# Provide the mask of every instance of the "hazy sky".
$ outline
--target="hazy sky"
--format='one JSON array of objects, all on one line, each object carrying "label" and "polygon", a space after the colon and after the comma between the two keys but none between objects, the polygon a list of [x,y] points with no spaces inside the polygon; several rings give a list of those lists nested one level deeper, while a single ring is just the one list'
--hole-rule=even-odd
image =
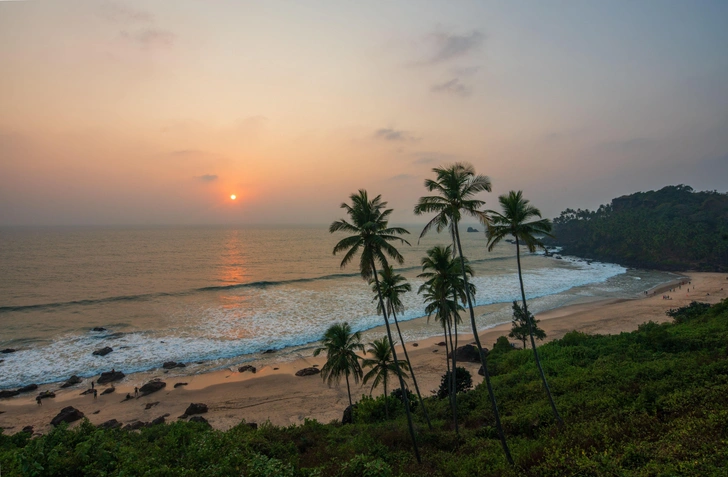
[{"label": "hazy sky", "polygon": [[339,204],[360,187],[384,196],[400,222],[416,221],[411,211],[433,167],[463,159],[491,178],[494,191],[481,197],[495,208],[498,194],[518,188],[551,218],[567,207],[593,208],[623,194],[680,183],[724,192],[728,182],[728,1],[515,1],[511,2],[339,1],[61,1],[0,2],[0,225],[71,224],[327,223],[342,216]]}]

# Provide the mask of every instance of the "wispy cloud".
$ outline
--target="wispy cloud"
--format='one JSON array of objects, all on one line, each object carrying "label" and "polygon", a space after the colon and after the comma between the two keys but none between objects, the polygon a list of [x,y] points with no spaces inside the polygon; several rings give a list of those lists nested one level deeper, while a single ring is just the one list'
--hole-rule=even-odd
[{"label": "wispy cloud", "polygon": [[477,74],[480,69],[480,66],[463,66],[459,67],[455,67],[449,70],[456,76],[461,77],[469,77]]},{"label": "wispy cloud", "polygon": [[106,2],[100,4],[98,15],[108,21],[115,23],[129,24],[136,23],[152,23],[154,20],[154,16],[146,11],[135,9],[126,5],[114,2]]},{"label": "wispy cloud", "polygon": [[392,129],[393,128],[382,128],[375,131],[374,136],[376,138],[385,140],[390,141],[409,141],[415,140],[419,139],[408,132],[408,131]]},{"label": "wispy cloud", "polygon": [[138,46],[143,49],[150,49],[160,47],[169,47],[173,45],[176,36],[171,32],[167,30],[156,28],[145,28],[126,32],[126,30],[119,32],[122,38]]},{"label": "wispy cloud", "polygon": [[218,179],[218,175],[214,174],[203,174],[205,175],[197,176],[196,179],[197,179],[204,182],[210,182],[215,181]]},{"label": "wispy cloud", "polygon": [[420,165],[436,163],[443,164],[457,161],[463,159],[456,155],[444,153],[427,151],[420,151],[412,154],[416,158],[413,162],[413,164]]},{"label": "wispy cloud", "polygon": [[432,92],[449,94],[458,96],[463,97],[469,96],[472,92],[472,88],[460,82],[459,78],[454,78],[450,80],[443,83],[439,83],[432,86],[431,89]]},{"label": "wispy cloud", "polygon": [[174,33],[156,25],[155,17],[151,13],[133,8],[124,4],[114,2],[102,3],[98,12],[99,16],[109,22],[122,28],[118,34],[122,40],[144,50],[169,47],[174,43],[176,37]]},{"label": "wispy cloud", "polygon": [[389,179],[391,180],[398,181],[405,180],[416,179],[417,177],[418,176],[402,173],[404,174],[399,174],[394,176]]},{"label": "wispy cloud", "polygon": [[444,33],[440,32],[430,35],[430,42],[433,46],[433,50],[421,64],[436,64],[462,57],[473,51],[477,50],[481,46],[485,39],[485,35],[477,29],[467,34],[463,35]]}]

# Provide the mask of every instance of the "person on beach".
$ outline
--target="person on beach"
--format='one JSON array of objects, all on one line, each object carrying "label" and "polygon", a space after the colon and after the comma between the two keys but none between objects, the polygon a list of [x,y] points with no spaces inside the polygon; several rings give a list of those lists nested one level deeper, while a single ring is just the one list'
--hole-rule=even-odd
[{"label": "person on beach", "polygon": [[91,388],[93,391],[94,387],[95,381],[92,380],[91,383]]},{"label": "person on beach", "polygon": [[37,405],[40,406],[42,405],[42,400],[41,396],[37,396],[36,399]]},{"label": "person on beach", "polygon": [[134,397],[137,397],[138,399],[139,392],[138,387],[135,386],[134,391]]},{"label": "person on beach", "polygon": [[93,391],[93,395],[94,399],[97,399],[97,391],[95,388]]}]

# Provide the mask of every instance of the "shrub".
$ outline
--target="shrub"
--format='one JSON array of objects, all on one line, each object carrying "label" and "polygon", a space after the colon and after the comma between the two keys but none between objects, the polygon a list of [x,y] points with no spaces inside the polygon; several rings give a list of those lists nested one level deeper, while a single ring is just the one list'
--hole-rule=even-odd
[{"label": "shrub", "polygon": [[[469,371],[461,367],[457,367],[455,377],[456,394],[470,390],[473,386],[472,377]],[[449,391],[451,375],[451,371],[447,371],[442,377],[440,386],[436,394],[438,398],[443,399],[449,396]]]}]

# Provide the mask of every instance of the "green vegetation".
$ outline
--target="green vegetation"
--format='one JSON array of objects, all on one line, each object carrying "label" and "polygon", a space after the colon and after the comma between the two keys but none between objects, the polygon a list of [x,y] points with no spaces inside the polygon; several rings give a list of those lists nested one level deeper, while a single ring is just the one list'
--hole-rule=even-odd
[{"label": "green vegetation", "polygon": [[728,271],[728,195],[715,192],[696,192],[689,186],[679,185],[665,187],[657,191],[641,192],[613,199],[610,205],[602,205],[595,211],[566,209],[554,222],[555,243],[564,247],[562,252],[588,258],[619,263],[626,266],[670,270]]},{"label": "green vegetation", "polygon": [[[374,357],[363,359],[362,366],[371,368],[364,377],[363,381],[364,385],[373,380],[370,391],[370,395],[377,386],[383,385],[384,396],[388,396],[387,385],[389,381],[389,376],[399,374],[401,378],[406,379],[408,376],[405,371],[409,371],[410,367],[407,361],[399,361],[396,365],[392,358],[392,349],[386,338],[384,338],[370,342],[370,348],[366,351]],[[385,415],[388,416],[388,410],[385,403]]]},{"label": "green vegetation", "polygon": [[[520,306],[517,301],[513,301],[512,306],[513,312],[512,327],[508,337],[521,341],[523,349],[527,349],[527,342],[532,332],[534,339],[543,340],[546,336],[545,331],[538,327],[539,320],[537,320],[529,311],[527,319],[523,309]],[[526,320],[528,319],[531,323],[529,328],[529,324]]]},{"label": "green vegetation", "polygon": [[363,371],[359,362],[360,358],[355,352],[364,350],[364,346],[361,342],[361,332],[353,333],[349,324],[345,322],[332,324],[326,331],[322,340],[322,346],[314,350],[313,356],[318,356],[321,352],[326,351],[327,360],[321,369],[321,378],[330,385],[333,383],[338,384],[343,374],[346,381],[349,404],[352,405],[352,400],[350,387],[349,376],[352,375],[356,384],[363,377]]},{"label": "green vegetation", "polygon": [[449,402],[432,397],[426,399],[435,429],[429,432],[420,409],[414,410],[424,462],[418,464],[409,449],[405,408],[401,399],[389,396],[390,420],[384,419],[384,397],[362,397],[355,409],[353,425],[307,421],[302,425],[282,428],[264,424],[256,430],[244,424],[222,433],[198,423],[179,422],[146,428],[138,432],[97,429],[86,421],[72,431],[63,425],[44,436],[31,439],[28,434],[0,435],[0,463],[4,476],[133,476],[387,476],[410,475],[452,476],[493,475],[505,476],[724,476],[728,460],[728,300],[714,306],[696,304],[670,312],[676,322],[663,324],[647,323],[634,332],[610,336],[592,336],[574,332],[539,348],[561,411],[569,426],[560,430],[555,423],[530,351],[495,345],[488,356],[495,391],[504,411],[502,417],[515,464],[512,468],[503,457],[485,385],[458,395],[462,428],[458,438],[449,427]]}]

